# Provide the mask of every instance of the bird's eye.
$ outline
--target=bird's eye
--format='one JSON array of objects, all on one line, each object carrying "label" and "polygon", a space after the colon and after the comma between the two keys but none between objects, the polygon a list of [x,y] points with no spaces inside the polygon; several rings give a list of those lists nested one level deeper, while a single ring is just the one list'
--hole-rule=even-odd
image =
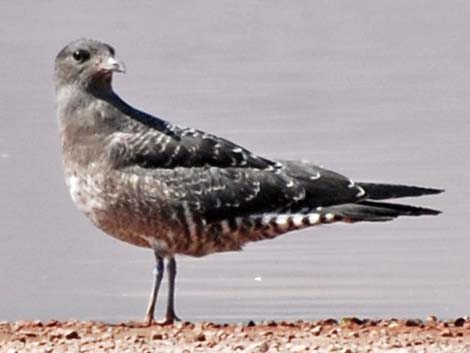
[{"label": "bird's eye", "polygon": [[79,49],[73,53],[73,57],[77,62],[82,63],[89,59],[90,57],[90,53],[86,50]]}]

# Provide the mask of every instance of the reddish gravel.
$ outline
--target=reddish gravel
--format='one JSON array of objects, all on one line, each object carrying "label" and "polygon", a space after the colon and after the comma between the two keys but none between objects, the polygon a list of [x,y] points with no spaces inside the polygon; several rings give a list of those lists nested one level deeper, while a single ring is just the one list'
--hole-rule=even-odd
[{"label": "reddish gravel", "polygon": [[332,319],[310,322],[269,322],[241,324],[187,323],[180,323],[170,326],[157,326],[145,327],[133,323],[108,324],[100,322],[58,321],[41,322],[37,321],[0,322],[0,352],[14,353],[33,352],[176,352],[260,352],[339,352],[343,353],[376,352],[470,352],[470,319],[462,318],[451,321],[439,321],[431,316],[425,323],[419,320],[362,320],[355,318],[346,318],[338,322]]}]

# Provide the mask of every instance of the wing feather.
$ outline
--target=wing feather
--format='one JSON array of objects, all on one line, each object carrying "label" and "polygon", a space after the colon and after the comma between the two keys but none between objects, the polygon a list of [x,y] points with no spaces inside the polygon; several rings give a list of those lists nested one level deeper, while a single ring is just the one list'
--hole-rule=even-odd
[{"label": "wing feather", "polygon": [[171,126],[171,134],[154,129],[147,129],[135,132],[114,132],[108,139],[108,155],[114,166],[119,167],[126,167],[134,165],[138,165],[144,168],[161,168],[194,167],[212,166],[221,167],[257,168],[262,169],[274,166],[275,163],[252,153],[246,149],[225,139],[193,129]]},{"label": "wing feather", "polygon": [[[217,221],[239,216],[247,217],[251,215],[267,213],[307,213],[315,208],[358,201],[357,191],[350,187],[349,179],[342,177],[337,174],[320,169],[325,172],[318,179],[311,179],[307,177],[313,173],[311,165],[306,165],[299,162],[282,162],[279,169],[236,168],[203,167],[191,168],[178,167],[173,169],[148,169],[135,166],[125,171],[133,175],[139,175],[140,180],[145,180],[146,185],[140,189],[150,193],[157,188],[165,188],[166,200],[171,200],[171,208],[178,209],[183,202],[208,222]],[[153,198],[148,194],[149,199]]]}]

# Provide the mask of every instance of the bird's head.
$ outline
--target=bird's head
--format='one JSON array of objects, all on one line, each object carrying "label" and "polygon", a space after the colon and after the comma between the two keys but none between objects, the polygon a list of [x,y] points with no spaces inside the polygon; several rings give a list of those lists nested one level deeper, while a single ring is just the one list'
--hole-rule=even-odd
[{"label": "bird's head", "polygon": [[55,60],[55,67],[54,80],[56,85],[56,89],[64,85],[78,85],[86,89],[104,89],[111,88],[112,72],[125,72],[125,68],[122,62],[116,59],[114,49],[109,45],[96,40],[86,39],[80,39],[70,43],[59,52]]}]

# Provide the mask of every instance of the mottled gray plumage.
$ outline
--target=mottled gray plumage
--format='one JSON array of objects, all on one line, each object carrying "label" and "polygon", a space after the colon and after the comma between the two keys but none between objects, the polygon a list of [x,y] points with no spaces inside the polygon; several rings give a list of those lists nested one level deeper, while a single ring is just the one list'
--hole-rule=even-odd
[{"label": "mottled gray plumage", "polygon": [[147,321],[152,322],[155,302],[163,271],[163,258],[169,258],[170,287],[167,322],[171,322],[176,318],[173,307],[174,279],[176,272],[175,254],[201,256],[216,252],[239,250],[248,242],[275,237],[289,231],[323,223],[369,221],[387,221],[402,215],[430,215],[440,213],[434,210],[374,201],[391,198],[438,193],[440,190],[409,186],[382,184],[356,183],[345,177],[307,162],[287,161],[274,161],[263,158],[227,140],[196,130],[177,126],[135,109],[120,99],[113,90],[111,84],[113,72],[125,71],[123,65],[114,58],[114,50],[109,45],[93,40],[81,39],[66,46],[57,56],[55,63],[55,79],[58,115],[64,160],[65,177],[73,200],[95,225],[110,235],[132,244],[153,249],[157,259],[157,276],[147,312]]}]

